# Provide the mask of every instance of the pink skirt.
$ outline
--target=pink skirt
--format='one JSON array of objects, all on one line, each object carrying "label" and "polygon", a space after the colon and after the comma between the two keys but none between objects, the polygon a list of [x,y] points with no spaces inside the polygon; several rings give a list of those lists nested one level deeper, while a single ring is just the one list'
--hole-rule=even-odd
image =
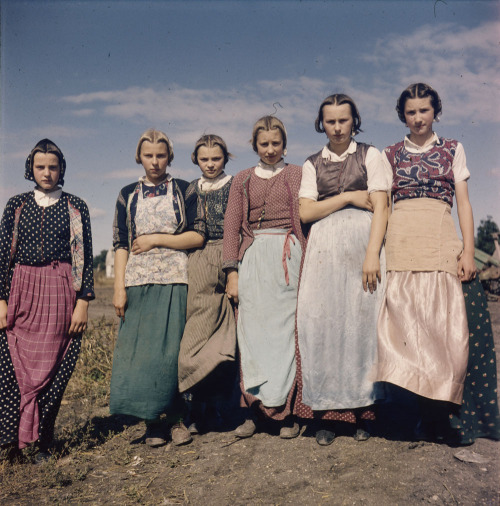
[{"label": "pink skirt", "polygon": [[75,303],[76,293],[72,287],[71,264],[56,261],[44,266],[15,265],[8,306],[7,329],[8,344],[21,396],[20,407],[19,438],[19,447],[24,449],[29,443],[39,440],[39,414],[37,396],[48,384],[55,374],[71,342],[68,332]]},{"label": "pink skirt", "polygon": [[446,272],[388,272],[387,277],[387,287],[378,322],[378,359],[376,381],[389,382],[427,398],[461,404],[468,359],[468,330],[464,299],[461,284],[458,278]]}]

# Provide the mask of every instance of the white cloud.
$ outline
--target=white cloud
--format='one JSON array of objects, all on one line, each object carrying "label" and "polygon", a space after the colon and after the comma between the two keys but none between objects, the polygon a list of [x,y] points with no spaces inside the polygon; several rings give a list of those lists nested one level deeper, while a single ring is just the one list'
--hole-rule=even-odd
[{"label": "white cloud", "polygon": [[387,73],[382,80],[375,83],[372,90],[366,90],[372,93],[372,98],[380,99],[384,111],[386,111],[386,96],[393,96],[392,103],[404,88],[414,82],[426,82],[434,87],[440,94],[443,100],[443,116],[448,123],[458,123],[462,121],[491,122],[499,122],[499,103],[500,75],[498,71],[498,34],[500,30],[500,22],[489,22],[471,29],[453,24],[440,24],[426,25],[404,35],[392,35],[380,38],[372,54],[365,55],[365,60],[375,66],[374,74]]}]

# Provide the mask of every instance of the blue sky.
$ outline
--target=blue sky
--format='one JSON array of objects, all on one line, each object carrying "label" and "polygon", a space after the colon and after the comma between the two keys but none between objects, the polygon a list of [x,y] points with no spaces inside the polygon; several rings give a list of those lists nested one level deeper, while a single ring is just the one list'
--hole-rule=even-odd
[{"label": "blue sky", "polygon": [[275,112],[286,124],[289,136],[287,161],[299,164],[325,144],[326,137],[314,131],[314,121],[320,101],[334,91],[351,94],[360,109],[363,132],[357,138],[381,149],[402,139],[407,131],[393,110],[399,93],[411,82],[426,81],[441,93],[444,114],[435,129],[442,136],[456,138],[464,144],[471,176],[469,187],[476,222],[490,214],[500,226],[500,79],[498,62],[500,29],[499,2],[475,0],[365,1],[122,1],[42,1],[1,0],[1,74],[0,209],[12,195],[32,188],[23,178],[25,156],[40,138],[49,137],[63,149],[68,165],[64,189],[85,199],[91,210],[95,254],[111,246],[111,223],[118,190],[144,173],[133,158],[139,134],[151,126],[165,131],[174,142],[173,175],[192,181],[200,170],[189,161],[195,140],[204,133],[217,133],[224,138],[235,157],[225,168],[232,175],[258,161],[249,144],[252,125],[260,116]]}]

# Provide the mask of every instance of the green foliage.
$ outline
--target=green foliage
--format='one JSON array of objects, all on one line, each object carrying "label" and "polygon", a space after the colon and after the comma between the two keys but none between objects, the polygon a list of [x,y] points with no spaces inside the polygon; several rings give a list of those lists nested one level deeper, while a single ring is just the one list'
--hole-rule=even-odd
[{"label": "green foliage", "polygon": [[93,262],[93,266],[95,270],[105,270],[106,264],[106,260],[107,250],[101,250],[101,251],[98,255],[94,256]]},{"label": "green foliage", "polygon": [[495,250],[495,247],[492,234],[499,233],[499,228],[496,223],[492,219],[492,217],[488,215],[486,220],[482,219],[477,229],[477,235],[475,243],[476,248],[486,252],[491,256]]}]

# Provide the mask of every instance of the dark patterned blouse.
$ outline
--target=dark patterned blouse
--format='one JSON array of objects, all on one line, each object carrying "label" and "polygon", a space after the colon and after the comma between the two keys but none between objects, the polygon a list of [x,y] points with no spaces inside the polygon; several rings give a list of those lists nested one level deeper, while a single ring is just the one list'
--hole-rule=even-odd
[{"label": "dark patterned blouse", "polygon": [[0,226],[0,300],[7,300],[10,289],[10,283],[14,265],[18,264],[34,266],[45,265],[54,261],[62,261],[72,263],[70,228],[70,219],[68,204],[77,209],[81,217],[83,237],[83,256],[84,260],[81,287],[77,294],[78,297],[94,298],[92,244],[90,218],[87,206],[84,201],[77,197],[64,192],[55,204],[45,207],[40,206],[36,203],[33,191],[11,197],[5,208]]}]

